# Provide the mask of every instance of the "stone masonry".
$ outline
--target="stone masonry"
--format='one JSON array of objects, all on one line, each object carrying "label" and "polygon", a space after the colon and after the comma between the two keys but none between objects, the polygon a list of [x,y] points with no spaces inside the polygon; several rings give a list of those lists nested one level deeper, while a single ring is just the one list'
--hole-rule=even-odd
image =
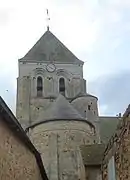
[{"label": "stone masonry", "polygon": [[108,163],[112,156],[114,156],[115,166],[115,168],[116,180],[130,180],[130,116],[129,118],[130,110],[130,106],[129,106],[124,115],[123,118],[121,118],[116,131],[112,138],[110,140],[105,151],[103,160],[102,169],[103,180],[108,180]]},{"label": "stone masonry", "polygon": [[[69,111],[70,105],[64,97],[60,96],[56,101],[52,107],[48,112],[46,116],[45,112],[41,117],[43,117],[43,121],[38,121],[40,122],[29,127],[28,131],[28,135],[34,144],[41,154],[45,167],[47,173],[50,180],[55,180],[59,179],[64,180],[64,179],[71,180],[76,180],[80,179],[85,180],[85,171],[80,151],[80,145],[93,144],[93,140],[95,143],[97,139],[94,126],[78,115],[76,115],[77,111],[73,110],[73,106]],[[70,115],[68,114],[70,110]],[[60,110],[60,113],[57,112]]]},{"label": "stone masonry", "polygon": [[24,180],[42,180],[38,166],[36,160],[34,156],[19,140],[10,130],[4,122],[0,119],[0,180]]},{"label": "stone masonry", "polygon": [[[97,100],[97,98],[86,93],[86,81],[83,77],[83,61],[80,60],[61,43],[50,31],[47,31],[28,53],[24,57],[19,60],[19,75],[17,79],[17,104],[16,115],[21,124],[25,128],[32,124],[36,122],[42,112],[47,110],[50,106],[55,101],[59,94],[59,79],[64,77],[65,83],[65,96],[67,100],[72,102],[72,104],[79,112],[83,116],[91,121],[96,124],[97,131],[99,131]],[[42,96],[40,97],[37,96],[37,79],[39,76],[43,79]],[[55,69],[51,73],[47,68],[48,65],[53,65]],[[82,109],[80,108],[81,104],[84,106]],[[74,98],[79,97],[80,94],[81,98]]]}]

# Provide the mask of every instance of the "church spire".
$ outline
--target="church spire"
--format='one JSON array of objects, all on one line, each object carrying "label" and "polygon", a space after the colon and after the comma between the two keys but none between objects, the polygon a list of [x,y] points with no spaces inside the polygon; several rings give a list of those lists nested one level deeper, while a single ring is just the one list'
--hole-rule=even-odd
[{"label": "church spire", "polygon": [[48,9],[46,9],[47,15],[47,31],[49,31],[49,24],[50,18]]}]

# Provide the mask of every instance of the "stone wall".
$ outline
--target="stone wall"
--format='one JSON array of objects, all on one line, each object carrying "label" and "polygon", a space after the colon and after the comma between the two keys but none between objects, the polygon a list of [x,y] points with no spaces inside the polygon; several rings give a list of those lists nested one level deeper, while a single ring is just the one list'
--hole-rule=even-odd
[{"label": "stone wall", "polygon": [[[69,99],[74,98],[77,94],[81,93],[85,93],[86,89],[86,85],[84,80],[83,77],[83,69],[82,65],[72,64],[62,64],[56,63],[56,68],[55,72],[51,73],[49,73],[46,69],[46,67],[47,63],[41,63],[33,62],[35,63],[23,62],[19,62],[19,76],[17,79],[17,104],[16,115],[23,127],[26,127],[36,120],[37,120],[38,116],[40,113],[40,111],[45,111],[52,102],[50,97],[54,97],[53,99],[59,96],[59,80],[62,76],[65,80],[65,97]],[[42,77],[43,81],[43,96],[41,97],[37,97],[37,78],[38,76]]]},{"label": "stone wall", "polygon": [[103,180],[108,180],[108,163],[111,157],[114,156],[115,166],[115,168],[116,180],[130,180],[130,118],[128,117],[123,117],[123,119],[121,119],[115,134],[110,140],[107,146],[106,151],[105,151],[103,160],[102,169]]},{"label": "stone wall", "polygon": [[[32,62],[26,61],[27,62],[20,60],[19,63],[19,77],[28,76],[31,74],[33,77],[34,75],[34,70],[40,68],[42,68],[46,70],[46,65],[49,63],[47,62],[43,62],[45,61],[38,62],[37,60]],[[60,63],[56,62],[55,61],[56,67],[56,69],[65,69],[67,71],[73,73],[71,74],[76,74],[81,76],[82,78],[83,76],[83,65],[80,65],[76,63],[77,64],[71,63],[73,64],[69,63],[62,63],[62,59]]]},{"label": "stone wall", "polygon": [[34,144],[41,154],[47,174],[49,179],[57,180],[58,178],[62,180],[66,179],[67,180],[80,180],[78,179],[84,180],[85,178],[85,172],[80,151],[79,146],[85,144],[92,144],[95,138],[94,136],[94,132],[90,125],[85,122],[75,121],[71,121],[59,120],[61,121],[48,122],[38,125],[35,127],[31,129],[29,129],[29,134],[28,134]]},{"label": "stone wall", "polygon": [[[32,63],[27,62],[23,64],[21,63],[23,62],[19,62],[19,76],[18,81],[21,81],[21,83],[18,83],[19,87],[20,88],[23,86],[27,85],[22,83],[22,79],[24,79],[24,77],[30,77],[31,83],[31,97],[36,97],[37,95],[36,91],[37,81],[37,77],[40,76],[43,78],[43,97],[47,97],[51,95],[55,95],[56,96],[59,92],[58,84],[59,80],[60,77],[64,77],[65,81],[65,84],[66,88],[65,93],[67,98],[71,98],[75,97],[78,93],[85,92],[86,89],[85,84],[83,78],[83,69],[82,65],[72,64],[63,64],[55,63],[56,68],[55,72],[51,73],[49,73],[46,69],[47,63],[40,63],[40,64],[36,62]],[[20,89],[19,89],[18,94],[20,90]]]},{"label": "stone wall", "polygon": [[97,120],[98,114],[98,109],[97,100],[99,100],[95,97],[90,95],[85,95],[87,96],[79,97],[77,98],[72,101],[71,103],[76,110],[84,117],[88,119],[88,120],[92,122],[96,120]]},{"label": "stone wall", "polygon": [[83,117],[84,117],[93,124],[94,124],[95,128],[96,128],[96,132],[98,137],[98,142],[100,142],[100,130],[99,128],[100,124],[98,116],[98,106],[97,102],[98,104],[97,100],[98,101],[97,97],[92,96],[88,94],[88,95],[81,97],[79,97],[75,99],[71,102],[71,104],[82,116]]},{"label": "stone wall", "polygon": [[17,118],[20,122],[21,124],[25,126],[25,127],[29,125],[30,117],[30,100],[31,84],[30,78],[29,76],[25,76],[22,78],[19,77],[17,80],[17,99],[16,114]]},{"label": "stone wall", "polygon": [[42,179],[41,176],[34,154],[33,155],[30,151],[14,134],[7,126],[3,121],[5,121],[0,119],[0,180],[40,180]]}]

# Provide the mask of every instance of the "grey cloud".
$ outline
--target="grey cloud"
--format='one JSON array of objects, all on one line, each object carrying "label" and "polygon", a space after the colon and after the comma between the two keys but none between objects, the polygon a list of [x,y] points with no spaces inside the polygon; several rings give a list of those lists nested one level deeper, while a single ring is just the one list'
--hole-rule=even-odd
[{"label": "grey cloud", "polygon": [[115,115],[121,112],[124,112],[130,102],[130,72],[122,72],[122,73],[106,76],[100,78],[95,81],[89,83],[88,88],[89,86],[89,92],[91,92],[96,95],[99,99],[100,105],[100,107],[105,106],[107,107],[105,112],[102,112],[108,115]]}]

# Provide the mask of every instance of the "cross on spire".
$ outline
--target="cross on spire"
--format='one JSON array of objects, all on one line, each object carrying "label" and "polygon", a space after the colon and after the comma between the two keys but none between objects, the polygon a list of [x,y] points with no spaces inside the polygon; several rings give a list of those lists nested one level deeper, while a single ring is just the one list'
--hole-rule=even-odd
[{"label": "cross on spire", "polygon": [[47,29],[49,32],[49,24],[50,18],[48,9],[46,9],[47,17]]}]

